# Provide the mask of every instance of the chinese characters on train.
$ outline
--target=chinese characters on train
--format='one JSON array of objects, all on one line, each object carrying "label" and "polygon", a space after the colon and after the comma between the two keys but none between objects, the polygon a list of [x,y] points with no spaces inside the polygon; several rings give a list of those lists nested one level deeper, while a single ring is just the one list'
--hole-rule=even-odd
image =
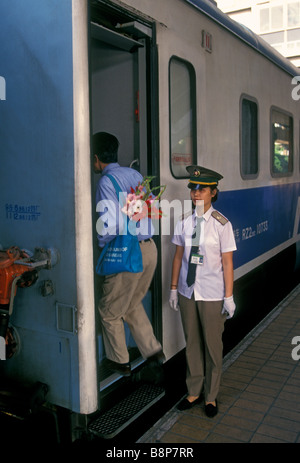
[{"label": "chinese characters on train", "polygon": [[19,221],[37,221],[39,218],[41,214],[40,210],[40,206],[36,205],[27,205],[13,204],[9,204],[7,203],[5,207],[6,211],[6,219],[9,219]]}]

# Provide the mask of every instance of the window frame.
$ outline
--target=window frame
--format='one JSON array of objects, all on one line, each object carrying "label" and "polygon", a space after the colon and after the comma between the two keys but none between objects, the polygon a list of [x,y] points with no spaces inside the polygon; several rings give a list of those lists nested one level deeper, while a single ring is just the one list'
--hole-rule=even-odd
[{"label": "window frame", "polygon": [[[293,114],[279,107],[275,106],[271,106],[270,111],[270,173],[273,178],[280,178],[292,176],[294,171],[294,126],[295,128]],[[289,171],[281,173],[273,171],[274,163],[274,144],[273,129],[273,125],[272,118],[273,112],[281,113],[281,114],[290,118],[291,124],[291,133],[290,137],[291,149],[291,154],[289,154]]]},{"label": "window frame", "polygon": [[[259,104],[257,99],[247,94],[242,94],[240,98],[240,122],[239,127],[240,125],[239,131],[240,165],[240,173],[241,177],[245,180],[249,180],[258,178],[260,170],[260,159],[259,142],[260,138],[259,123]],[[242,115],[243,101],[246,100],[256,104],[257,112],[257,133],[256,142],[257,148],[256,146],[257,158],[257,173],[245,174],[243,171],[243,145],[242,141],[243,137],[243,122]]]},{"label": "window frame", "polygon": [[188,61],[179,57],[176,55],[172,55],[169,60],[168,69],[168,78],[169,106],[169,165],[170,171],[172,175],[175,179],[185,179],[190,177],[187,171],[186,175],[178,176],[173,172],[172,153],[172,112],[171,89],[171,66],[174,61],[185,65],[189,73],[190,81],[190,98],[192,114],[192,122],[191,127],[192,137],[192,158],[191,163],[186,165],[197,164],[197,97],[196,78],[196,74],[194,66]]}]

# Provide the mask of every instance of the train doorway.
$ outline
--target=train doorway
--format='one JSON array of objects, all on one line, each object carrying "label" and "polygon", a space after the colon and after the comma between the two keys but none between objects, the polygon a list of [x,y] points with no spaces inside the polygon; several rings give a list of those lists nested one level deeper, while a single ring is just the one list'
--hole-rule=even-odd
[{"label": "train doorway", "polygon": [[[121,14],[117,17],[112,13],[98,9],[91,14],[90,62],[91,104],[91,129],[92,133],[103,131],[114,134],[120,143],[118,164],[138,170],[143,175],[156,175],[153,171],[153,157],[149,153],[154,153],[151,149],[151,125],[149,118],[152,97],[149,84],[152,71],[149,58],[152,38],[152,30],[150,26]],[[97,308],[100,280],[95,274],[95,287],[97,343],[97,347],[99,370],[100,392],[105,390],[120,378],[117,374],[112,372],[108,369],[101,331],[101,325]],[[138,350],[126,323],[125,330],[131,365],[133,370],[142,364],[143,360]],[[144,307],[150,320],[154,324],[153,313],[154,292],[152,287],[143,301]],[[95,264],[100,254],[95,235],[94,247]],[[94,185],[93,197],[94,199],[96,186],[99,176],[94,174]]]}]

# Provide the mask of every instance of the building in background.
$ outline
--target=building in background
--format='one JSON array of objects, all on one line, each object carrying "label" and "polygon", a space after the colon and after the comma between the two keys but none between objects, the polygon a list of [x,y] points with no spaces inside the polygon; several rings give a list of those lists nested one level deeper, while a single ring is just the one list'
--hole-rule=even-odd
[{"label": "building in background", "polygon": [[267,1],[261,0],[217,0],[218,8],[227,14],[233,19],[247,27],[260,36],[283,55],[289,59],[295,66],[300,67],[300,1],[292,0],[271,0]]}]

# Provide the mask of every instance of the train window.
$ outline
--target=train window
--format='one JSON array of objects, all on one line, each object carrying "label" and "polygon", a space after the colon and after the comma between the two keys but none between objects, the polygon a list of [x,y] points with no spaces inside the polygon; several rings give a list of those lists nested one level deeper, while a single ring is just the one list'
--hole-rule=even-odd
[{"label": "train window", "polygon": [[193,66],[189,63],[178,58],[172,57],[169,64],[169,92],[170,124],[170,166],[172,174],[175,178],[188,178],[186,166],[196,163],[197,156],[196,153],[196,99],[195,72]]},{"label": "train window", "polygon": [[271,172],[273,176],[283,176],[291,174],[293,169],[293,118],[289,115],[277,109],[272,108],[271,111]]},{"label": "train window", "polygon": [[255,100],[242,97],[241,104],[240,143],[240,162],[241,174],[243,178],[255,178],[258,174],[258,108]]}]

